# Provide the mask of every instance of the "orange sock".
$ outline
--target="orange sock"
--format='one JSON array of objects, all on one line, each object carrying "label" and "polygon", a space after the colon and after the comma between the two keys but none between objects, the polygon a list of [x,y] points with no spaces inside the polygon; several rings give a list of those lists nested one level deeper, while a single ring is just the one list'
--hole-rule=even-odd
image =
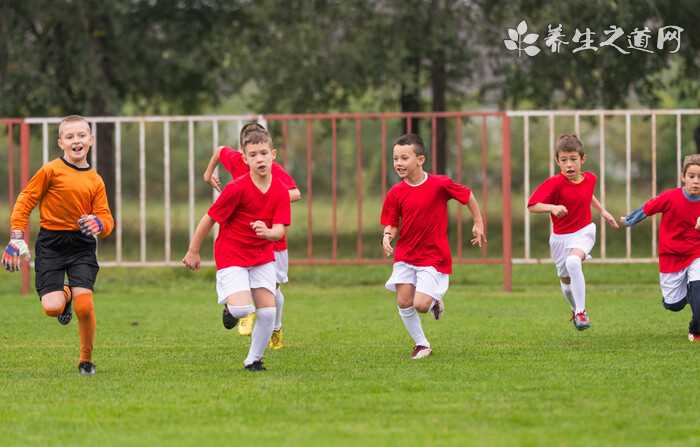
[{"label": "orange sock", "polygon": [[80,351],[80,362],[87,361],[91,361],[91,357],[95,335],[96,323],[92,293],[85,293],[74,297],[74,309],[79,321]]}]

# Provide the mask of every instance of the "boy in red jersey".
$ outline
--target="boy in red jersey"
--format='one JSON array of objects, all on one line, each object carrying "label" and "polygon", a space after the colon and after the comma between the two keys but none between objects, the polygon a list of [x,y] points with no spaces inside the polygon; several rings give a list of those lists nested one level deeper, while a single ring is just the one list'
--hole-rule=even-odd
[{"label": "boy in red jersey", "polygon": [[547,179],[537,188],[528,201],[528,210],[533,213],[549,213],[553,226],[549,242],[551,253],[560,281],[561,288],[565,298],[570,305],[572,313],[572,320],[576,329],[583,330],[591,327],[585,304],[585,280],[582,269],[582,262],[590,257],[590,252],[595,244],[596,228],[591,216],[591,203],[600,212],[602,217],[614,228],[620,228],[612,215],[604,209],[594,195],[596,176],[590,172],[582,172],[585,156],[582,143],[576,135],[561,135],[558,139],[555,156],[556,162],[560,169],[560,173]]},{"label": "boy in red jersey", "polygon": [[622,225],[631,226],[654,214],[662,213],[659,229],[658,251],[659,255],[660,286],[662,293],[662,304],[668,310],[676,312],[682,310],[689,302],[692,314],[688,330],[689,341],[700,341],[700,154],[685,156],[681,178],[683,186],[665,191],[648,201],[641,207],[621,219]]},{"label": "boy in red jersey", "polygon": [[[276,350],[283,347],[282,317],[285,298],[280,286],[288,281],[288,254],[286,236],[279,240],[274,242],[275,266],[277,278],[277,286],[275,295],[276,313],[275,324],[269,347]],[[234,179],[248,174],[249,169],[241,152],[227,146],[221,146],[212,156],[208,165],[203,175],[204,181],[208,183],[220,193],[222,189],[220,179],[213,173],[219,161]],[[293,178],[277,163],[273,161],[271,173],[288,187],[288,191],[291,203],[301,199],[301,194]],[[238,321],[238,330],[240,335],[247,336],[251,335],[256,313],[252,313]],[[264,127],[256,122],[246,123],[241,129],[239,141],[243,141],[247,133],[256,130],[267,131]],[[225,329],[234,328],[236,319],[231,317],[225,305],[222,318]]]},{"label": "boy in red jersey", "polygon": [[[63,326],[71,322],[73,306],[79,321],[80,353],[78,368],[80,375],[95,375],[95,366],[92,362],[92,355],[96,324],[93,300],[93,289],[99,267],[96,256],[96,236],[103,238],[111,233],[114,223],[108,204],[104,182],[88,162],[87,157],[94,140],[89,125],[85,119],[75,114],[64,118],[59,125],[58,146],[64,151],[62,156],[42,166],[19,195],[11,215],[11,240],[3,254],[3,266],[9,271],[18,271],[21,258],[29,259],[29,250],[24,239],[24,231],[27,227],[31,212],[36,205],[40,206],[40,230],[36,241],[35,282],[43,310],[47,316],[56,317]],[[64,286],[64,277],[68,275],[68,284]]]},{"label": "boy in red jersey", "polygon": [[411,355],[412,359],[420,359],[429,356],[432,352],[431,346],[424,333],[418,312],[425,313],[431,310],[436,320],[440,318],[444,310],[443,298],[449,286],[449,275],[452,270],[452,262],[447,233],[448,218],[447,203],[450,199],[455,199],[468,206],[474,220],[472,245],[482,246],[486,241],[482,217],[476,200],[468,187],[454,183],[449,177],[438,175],[428,175],[422,167],[426,160],[425,149],[422,139],[417,134],[405,134],[397,139],[393,148],[394,169],[402,181],[391,188],[386,196],[381,213],[381,224],[385,226],[382,245],[387,257],[395,253],[391,244],[398,234],[392,274],[384,287],[396,293],[399,313],[404,325],[415,344]]},{"label": "boy in red jersey", "polygon": [[275,306],[276,277],[273,248],[273,242],[282,238],[286,226],[290,224],[290,203],[287,187],[270,172],[275,153],[269,133],[262,130],[248,132],[241,143],[249,169],[249,174],[238,178],[228,184],[214,203],[200,221],[192,237],[188,251],[182,262],[193,271],[199,268],[201,243],[216,222],[220,224],[220,230],[215,242],[214,250],[217,272],[217,291],[219,304],[224,304],[232,318],[238,319],[256,311],[257,323],[252,333],[250,349],[244,363],[245,370],[260,371],[265,369],[262,361],[265,348],[268,344],[273,331],[276,311]]}]

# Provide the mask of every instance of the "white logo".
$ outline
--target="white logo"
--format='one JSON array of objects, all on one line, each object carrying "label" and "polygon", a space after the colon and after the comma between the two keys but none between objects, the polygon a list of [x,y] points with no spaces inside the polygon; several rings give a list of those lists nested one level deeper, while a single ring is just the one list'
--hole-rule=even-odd
[{"label": "white logo", "polygon": [[[505,39],[504,42],[506,48],[513,51],[517,50],[519,57],[523,51],[529,56],[536,56],[541,50],[537,47],[533,45],[538,39],[539,35],[533,33],[527,34],[527,24],[524,19],[517,25],[516,29],[509,28],[508,33],[509,39]],[[523,46],[524,44],[528,46]]]}]

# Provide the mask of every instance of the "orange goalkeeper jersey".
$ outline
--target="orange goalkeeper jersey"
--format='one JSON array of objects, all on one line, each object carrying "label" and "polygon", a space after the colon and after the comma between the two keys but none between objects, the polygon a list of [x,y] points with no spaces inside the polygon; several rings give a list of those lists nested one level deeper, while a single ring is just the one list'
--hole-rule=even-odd
[{"label": "orange goalkeeper jersey", "polygon": [[90,214],[96,215],[102,221],[104,228],[99,237],[106,237],[111,233],[114,227],[114,221],[109,207],[104,183],[100,175],[91,167],[79,168],[66,162],[63,158],[58,158],[41,167],[31,179],[23,191],[19,194],[11,216],[11,230],[22,230],[26,228],[31,212],[40,200],[40,226],[46,230],[79,231],[78,219],[83,215]]}]

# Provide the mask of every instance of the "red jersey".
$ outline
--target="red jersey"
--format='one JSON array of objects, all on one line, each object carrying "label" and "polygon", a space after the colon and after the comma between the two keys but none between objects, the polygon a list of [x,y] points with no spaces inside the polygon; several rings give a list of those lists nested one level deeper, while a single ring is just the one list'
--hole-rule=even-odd
[{"label": "red jersey", "polygon": [[[239,151],[227,146],[221,146],[219,153],[219,159],[221,163],[234,179],[249,173],[250,169],[243,159],[243,154]],[[273,176],[278,178],[286,186],[288,190],[298,188],[297,184],[291,176],[286,172],[282,166],[274,161],[271,170]],[[278,241],[274,241],[274,251],[282,251],[287,249],[286,236]]]},{"label": "red jersey", "polygon": [[288,189],[273,175],[271,185],[264,194],[253,182],[251,176],[247,175],[238,178],[228,184],[208,211],[208,215],[221,226],[214,247],[214,252],[217,270],[232,266],[250,267],[274,261],[273,245],[271,241],[257,237],[250,223],[261,219],[269,228],[274,224],[289,225],[291,220]]},{"label": "red jersey", "polygon": [[528,208],[538,203],[566,206],[568,213],[564,217],[557,217],[549,213],[553,224],[553,233],[558,235],[574,233],[592,222],[591,209],[591,204],[597,178],[593,173],[586,171],[583,175],[583,180],[577,184],[568,180],[565,175],[560,173],[545,180],[532,194],[527,204]]},{"label": "red jersey", "polygon": [[465,205],[471,197],[471,190],[467,187],[456,183],[446,176],[428,174],[426,180],[420,184],[415,186],[403,181],[393,186],[388,192],[384,202],[381,214],[381,225],[399,227],[399,238],[397,242],[394,257],[396,262],[404,262],[416,266],[432,266],[440,272],[448,274],[452,272],[452,261],[447,233],[448,221],[447,201],[454,199]]},{"label": "red jersey", "polygon": [[694,229],[697,219],[700,215],[700,201],[691,201],[684,194],[682,188],[675,188],[664,192],[646,202],[643,206],[644,213],[648,216],[658,213],[662,213],[659,229],[659,240],[658,244],[659,260],[659,270],[663,273],[678,272],[689,266],[696,258],[700,257],[700,231]]}]

